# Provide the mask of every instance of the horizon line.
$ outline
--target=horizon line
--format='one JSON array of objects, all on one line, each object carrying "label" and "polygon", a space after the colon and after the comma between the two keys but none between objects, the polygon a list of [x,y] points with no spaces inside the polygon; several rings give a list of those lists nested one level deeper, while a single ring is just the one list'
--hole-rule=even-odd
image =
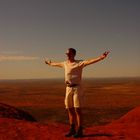
[{"label": "horizon line", "polygon": [[[4,79],[0,79],[0,81],[10,81],[14,80],[12,81],[19,80],[64,80],[64,78],[58,77],[54,78],[11,78],[7,79],[9,78]],[[88,79],[113,79],[126,78],[138,78],[139,80],[140,76],[115,76],[113,77],[86,77],[81,80]]]}]

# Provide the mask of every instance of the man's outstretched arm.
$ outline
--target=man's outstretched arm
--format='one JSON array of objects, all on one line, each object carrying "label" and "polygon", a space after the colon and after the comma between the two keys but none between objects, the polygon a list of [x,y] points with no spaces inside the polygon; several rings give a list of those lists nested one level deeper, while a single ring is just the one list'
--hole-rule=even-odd
[{"label": "man's outstretched arm", "polygon": [[50,66],[63,67],[63,62],[57,63],[59,62],[53,62],[50,60],[45,60],[45,63]]},{"label": "man's outstretched arm", "polygon": [[89,60],[84,61],[84,66],[86,66],[97,62],[102,60],[107,57],[108,53],[109,55],[109,50],[108,52],[104,52],[100,57],[91,59]]}]

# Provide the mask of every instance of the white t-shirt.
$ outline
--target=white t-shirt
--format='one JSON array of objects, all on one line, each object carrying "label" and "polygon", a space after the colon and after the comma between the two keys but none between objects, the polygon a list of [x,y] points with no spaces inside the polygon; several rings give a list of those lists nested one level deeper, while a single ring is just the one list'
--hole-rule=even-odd
[{"label": "white t-shirt", "polygon": [[65,71],[65,82],[71,84],[80,84],[81,82],[82,74],[82,70],[84,66],[84,61],[80,60],[76,60],[75,62],[71,63],[70,63],[67,61],[63,62],[63,64]]},{"label": "white t-shirt", "polygon": [[80,85],[81,84],[82,72],[83,68],[88,65],[90,64],[88,60],[83,60],[85,61],[81,60],[75,60],[75,62],[71,63],[70,63],[67,61],[62,62],[58,63],[56,63],[54,62],[49,65],[54,66],[60,67],[65,69],[65,82],[71,84],[76,84]]}]

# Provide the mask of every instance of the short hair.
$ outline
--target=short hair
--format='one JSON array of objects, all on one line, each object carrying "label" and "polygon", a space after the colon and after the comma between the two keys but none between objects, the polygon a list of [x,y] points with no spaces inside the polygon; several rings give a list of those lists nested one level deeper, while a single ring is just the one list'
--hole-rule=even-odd
[{"label": "short hair", "polygon": [[67,50],[71,51],[75,56],[76,54],[76,50],[73,48],[70,48]]}]

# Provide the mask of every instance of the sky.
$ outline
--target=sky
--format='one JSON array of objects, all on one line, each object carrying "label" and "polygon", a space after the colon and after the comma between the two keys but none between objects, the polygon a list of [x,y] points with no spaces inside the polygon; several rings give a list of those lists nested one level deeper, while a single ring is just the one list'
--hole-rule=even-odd
[{"label": "sky", "polygon": [[110,51],[109,56],[104,60],[95,64],[93,64],[85,68],[83,72],[83,77],[140,77],[140,4],[140,0],[0,0],[0,79],[17,79],[60,78],[64,78],[64,70],[60,68],[50,67],[44,63],[44,58],[57,62],[65,61],[66,57],[65,53],[68,48],[75,48],[77,51],[76,59],[82,59],[84,60],[98,57],[105,51]]}]

